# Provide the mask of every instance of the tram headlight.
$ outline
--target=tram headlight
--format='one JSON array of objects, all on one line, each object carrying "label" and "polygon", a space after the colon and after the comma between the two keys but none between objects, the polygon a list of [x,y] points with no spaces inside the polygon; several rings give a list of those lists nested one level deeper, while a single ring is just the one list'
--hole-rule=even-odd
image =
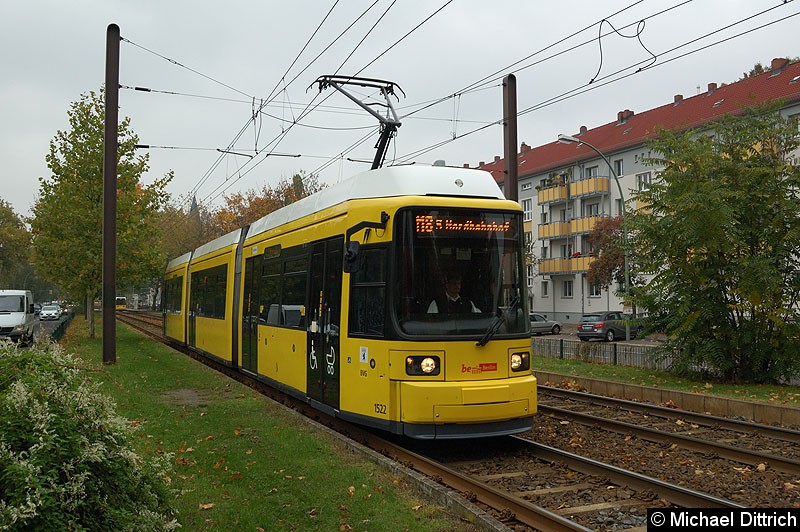
[{"label": "tram headlight", "polygon": [[530,353],[526,352],[519,352],[511,354],[511,368],[513,372],[525,371],[530,369]]},{"label": "tram headlight", "polygon": [[438,356],[406,356],[406,371],[407,375],[415,376],[418,375],[432,376],[439,375],[440,371],[440,360]]}]

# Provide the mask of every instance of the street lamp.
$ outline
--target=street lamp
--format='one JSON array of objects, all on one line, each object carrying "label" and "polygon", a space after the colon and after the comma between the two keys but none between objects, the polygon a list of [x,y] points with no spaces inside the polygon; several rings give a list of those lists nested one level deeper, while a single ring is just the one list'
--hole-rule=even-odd
[{"label": "street lamp", "polygon": [[[563,143],[575,143],[579,145],[583,144],[591,149],[605,161],[616,183],[620,196],[623,233],[623,254],[624,286],[625,304],[627,304],[627,300],[629,296],[630,274],[629,275],[628,253],[627,249],[628,245],[627,228],[625,220],[625,210],[626,212],[625,199],[619,179],[619,178],[609,160],[601,151],[591,144],[585,141],[575,137],[562,134],[559,134],[557,141]],[[630,321],[626,319],[625,322],[626,336],[626,340],[630,340]]]}]

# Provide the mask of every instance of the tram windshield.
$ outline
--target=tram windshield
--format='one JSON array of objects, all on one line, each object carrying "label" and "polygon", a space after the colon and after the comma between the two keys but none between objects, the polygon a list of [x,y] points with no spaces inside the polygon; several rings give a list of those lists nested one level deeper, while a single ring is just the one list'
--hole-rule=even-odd
[{"label": "tram windshield", "polygon": [[526,333],[528,328],[521,244],[522,217],[520,213],[494,212],[460,209],[412,209],[398,213],[396,266],[397,282],[393,284],[396,319],[402,333],[411,336],[487,336]]}]

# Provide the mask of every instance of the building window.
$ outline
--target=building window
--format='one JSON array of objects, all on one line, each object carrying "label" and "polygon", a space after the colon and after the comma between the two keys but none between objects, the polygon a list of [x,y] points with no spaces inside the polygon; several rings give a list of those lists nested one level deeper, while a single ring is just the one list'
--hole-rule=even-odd
[{"label": "building window", "polygon": [[521,185],[521,190],[523,191],[528,190],[532,188],[532,183],[529,182]]},{"label": "building window", "polygon": [[617,176],[620,177],[623,175],[623,159],[619,159],[614,161],[614,169]]},{"label": "building window", "polygon": [[548,257],[548,248],[547,246],[543,246],[541,249],[541,258],[543,259],[547,259]]},{"label": "building window", "polygon": [[563,287],[562,298],[572,298],[573,296],[573,281],[571,280],[567,280],[563,281]]},{"label": "building window", "polygon": [[541,224],[543,224],[543,225],[548,223],[548,212],[542,212],[541,215]]},{"label": "building window", "polygon": [[590,284],[589,289],[589,297],[600,297],[602,294],[602,288],[597,284]]},{"label": "building window", "polygon": [[524,211],[524,221],[532,221],[532,199],[522,199],[522,207]]},{"label": "building window", "polygon": [[584,205],[584,217],[599,216],[599,203],[590,204]]},{"label": "building window", "polygon": [[617,215],[622,215],[623,213],[623,204],[622,199],[617,198],[616,200],[615,198],[615,204]]},{"label": "building window", "polygon": [[636,175],[637,190],[642,191],[649,189],[651,181],[651,175],[650,171],[645,173],[641,173]]},{"label": "building window", "polygon": [[541,297],[549,297],[549,281],[545,280],[541,282]]},{"label": "building window", "polygon": [[585,168],[585,177],[588,178],[597,177],[598,175],[598,166],[594,166],[590,167]]}]

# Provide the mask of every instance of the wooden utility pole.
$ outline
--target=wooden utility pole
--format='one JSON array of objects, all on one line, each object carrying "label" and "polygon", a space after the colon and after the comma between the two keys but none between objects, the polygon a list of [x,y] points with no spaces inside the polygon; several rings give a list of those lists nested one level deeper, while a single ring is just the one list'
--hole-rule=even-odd
[{"label": "wooden utility pole", "polygon": [[105,76],[104,162],[103,167],[103,233],[102,253],[103,257],[102,294],[103,337],[102,342],[104,364],[114,364],[116,360],[116,332],[115,311],[116,289],[116,240],[118,131],[119,73],[120,39],[120,28],[115,24],[110,24],[107,29],[107,46]]}]

